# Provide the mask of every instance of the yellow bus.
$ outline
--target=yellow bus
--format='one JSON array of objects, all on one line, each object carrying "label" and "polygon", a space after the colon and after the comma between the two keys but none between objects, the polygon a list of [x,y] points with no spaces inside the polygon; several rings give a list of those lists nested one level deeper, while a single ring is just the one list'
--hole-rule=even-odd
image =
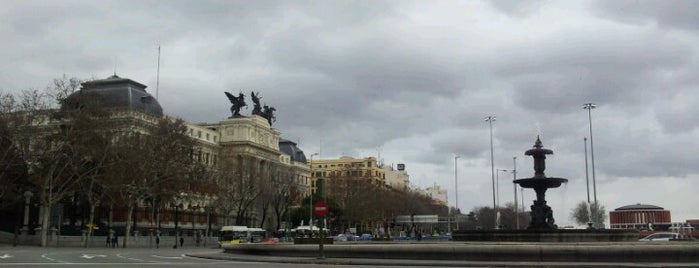
[{"label": "yellow bus", "polygon": [[245,242],[248,236],[248,228],[245,226],[222,226],[219,232],[219,238],[218,240],[219,246],[227,245],[231,245],[238,244],[242,242]]},{"label": "yellow bus", "polygon": [[218,242],[220,246],[225,245],[232,245],[249,242],[261,242],[265,237],[266,233],[264,229],[258,228],[252,228],[244,226],[222,226],[219,232],[219,240]]}]

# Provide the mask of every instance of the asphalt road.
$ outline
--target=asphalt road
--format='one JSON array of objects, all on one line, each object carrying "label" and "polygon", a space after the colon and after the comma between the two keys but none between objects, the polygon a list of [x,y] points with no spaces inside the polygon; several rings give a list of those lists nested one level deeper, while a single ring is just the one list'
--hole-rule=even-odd
[{"label": "asphalt road", "polygon": [[[28,247],[0,247],[0,267],[197,267],[201,268],[232,267],[244,267],[248,268],[266,267],[285,268],[308,267],[310,264],[256,262],[207,259],[184,256],[191,253],[207,254],[221,252],[220,249],[187,248],[181,249],[164,248],[158,249],[145,249],[141,248],[127,249],[93,248],[88,249],[80,248],[50,248]],[[312,264],[313,267],[347,267],[360,268],[376,266],[354,265]],[[387,267],[402,267],[400,266],[383,266]]]}]

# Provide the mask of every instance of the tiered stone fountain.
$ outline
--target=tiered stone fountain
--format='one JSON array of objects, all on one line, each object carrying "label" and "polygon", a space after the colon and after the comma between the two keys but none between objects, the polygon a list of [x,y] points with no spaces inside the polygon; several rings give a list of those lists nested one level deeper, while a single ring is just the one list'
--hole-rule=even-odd
[{"label": "tiered stone fountain", "polygon": [[552,150],[544,149],[541,141],[538,136],[533,149],[526,150],[525,154],[534,157],[534,168],[535,172],[534,177],[514,180],[514,183],[518,184],[523,188],[533,188],[536,193],[536,199],[531,207],[531,220],[527,229],[546,230],[557,229],[551,208],[547,204],[545,197],[546,190],[550,188],[557,188],[563,183],[567,183],[568,179],[562,178],[546,177],[544,172],[545,168],[545,160],[547,154],[553,154]]},{"label": "tiered stone fountain", "polygon": [[601,241],[638,241],[638,232],[634,230],[605,229],[601,230],[577,229],[558,229],[554,221],[552,209],[546,203],[545,194],[548,189],[560,187],[562,183],[568,183],[566,178],[546,177],[544,172],[546,155],[553,154],[552,150],[544,148],[538,136],[533,148],[528,150],[524,154],[534,157],[534,169],[535,173],[533,177],[518,179],[513,182],[524,188],[534,189],[536,193],[536,198],[530,208],[531,221],[526,230],[456,230],[451,233],[454,241],[510,241],[543,242],[578,242]]}]

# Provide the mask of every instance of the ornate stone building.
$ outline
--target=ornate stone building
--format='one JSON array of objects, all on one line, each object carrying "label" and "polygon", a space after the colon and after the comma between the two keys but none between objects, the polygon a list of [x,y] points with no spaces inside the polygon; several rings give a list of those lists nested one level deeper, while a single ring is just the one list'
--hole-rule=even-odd
[{"label": "ornate stone building", "polygon": [[[195,143],[191,151],[191,157],[206,167],[207,176],[211,176],[217,181],[215,189],[184,189],[167,200],[133,200],[138,203],[132,215],[134,232],[144,235],[156,232],[171,233],[177,225],[184,233],[195,234],[211,233],[223,225],[240,224],[257,227],[277,228],[284,213],[310,191],[310,170],[303,152],[295,143],[280,138],[281,132],[270,125],[273,120],[257,115],[242,115],[225,119],[213,124],[197,124],[186,122],[187,134]],[[109,120],[118,122],[120,130],[125,133],[138,133],[149,135],[148,129],[163,118],[176,120],[164,114],[157,100],[145,90],[146,86],[130,79],[118,77],[116,74],[108,78],[83,83],[80,91],[74,93],[69,98],[81,95],[88,95],[102,107],[111,111]],[[57,226],[57,221],[79,229],[85,226],[88,212],[84,201],[74,199],[61,202],[58,210],[52,211],[50,226]],[[101,227],[98,232],[105,232],[108,228],[123,232],[127,212],[123,204],[102,204],[95,212],[95,222]],[[26,212],[27,218],[23,224],[25,230],[32,230],[41,223],[37,209],[29,204],[38,202],[30,197]],[[282,204],[271,201],[273,195],[283,195]],[[42,129],[55,127],[48,121],[40,124]],[[266,224],[262,225],[262,219],[266,219]]]}]

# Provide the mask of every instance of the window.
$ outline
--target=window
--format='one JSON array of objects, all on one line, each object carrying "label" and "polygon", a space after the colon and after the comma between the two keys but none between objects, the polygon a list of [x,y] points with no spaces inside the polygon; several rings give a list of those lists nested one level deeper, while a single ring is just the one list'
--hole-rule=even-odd
[{"label": "window", "polygon": [[203,132],[199,131],[197,133],[198,138],[201,138],[202,137],[202,133]]},{"label": "window", "polygon": [[206,140],[208,141],[210,137],[210,134],[208,133],[206,133]]}]

